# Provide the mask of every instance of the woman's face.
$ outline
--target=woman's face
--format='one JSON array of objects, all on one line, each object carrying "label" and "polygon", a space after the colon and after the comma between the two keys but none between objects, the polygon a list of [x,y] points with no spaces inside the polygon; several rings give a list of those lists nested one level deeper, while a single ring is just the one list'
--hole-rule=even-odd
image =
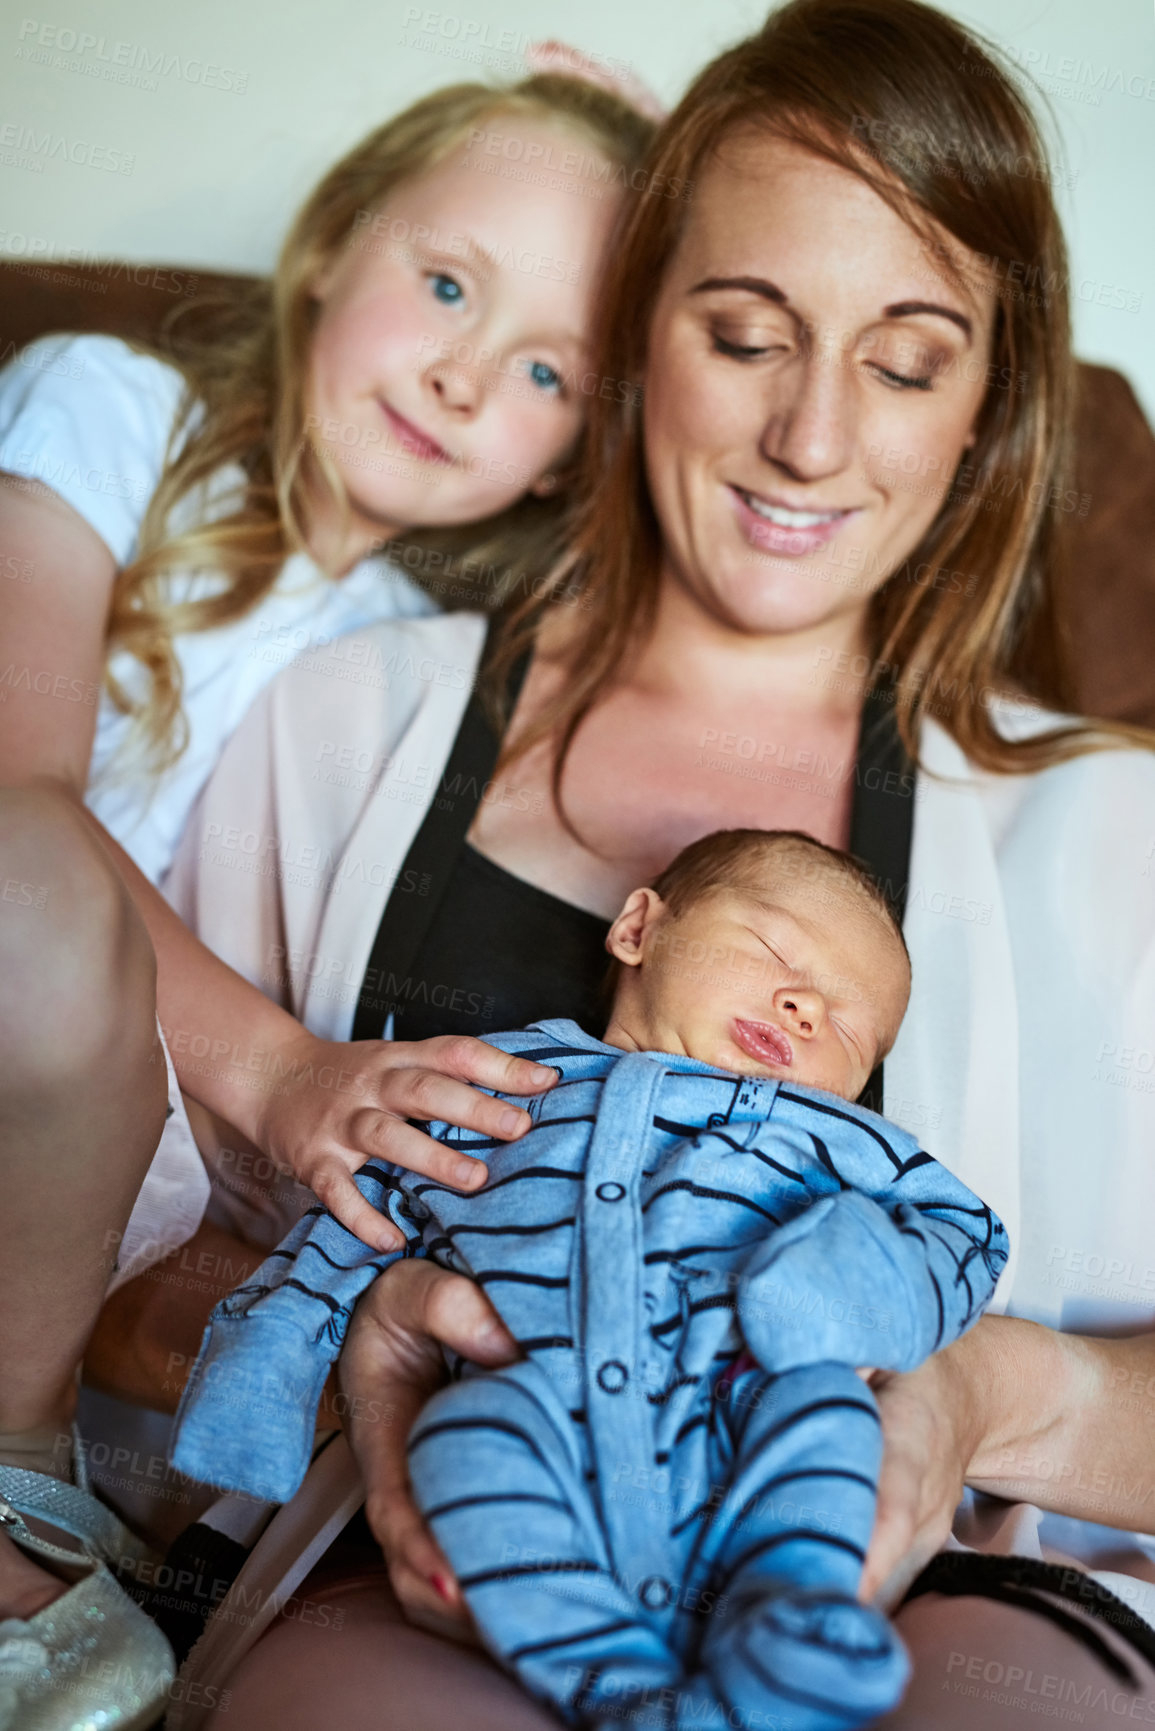
[{"label": "woman's face", "polygon": [[[722,623],[753,634],[812,630],[842,614],[857,613],[920,540],[939,510],[972,437],[987,385],[993,302],[936,274],[924,241],[859,177],[792,144],[758,135],[729,139],[697,182],[687,225],[657,301],[646,362],[644,416],[647,473],[665,544],[666,572]],[[977,259],[967,281],[983,281]]]}]

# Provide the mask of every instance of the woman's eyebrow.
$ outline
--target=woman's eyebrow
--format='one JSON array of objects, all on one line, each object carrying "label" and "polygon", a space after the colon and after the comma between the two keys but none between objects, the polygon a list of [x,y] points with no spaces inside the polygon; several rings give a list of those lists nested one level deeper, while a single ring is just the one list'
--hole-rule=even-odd
[{"label": "woman's eyebrow", "polygon": [[[696,284],[689,292],[693,294],[719,290],[736,290],[750,293],[778,305],[789,307],[789,298],[782,289],[767,279],[748,276],[710,277]],[[901,318],[920,315],[936,315],[948,319],[964,331],[969,340],[973,340],[973,327],[970,319],[958,310],[941,304],[922,301],[902,301],[883,308],[883,316],[887,318]]]},{"label": "woman's eyebrow", "polygon": [[777,285],[765,279],[747,276],[715,277],[705,279],[694,286],[689,292],[693,294],[722,289],[735,289],[751,293],[770,301],[784,306],[788,305],[788,297]]},{"label": "woman's eyebrow", "polygon": [[887,306],[883,310],[885,318],[901,318],[927,314],[940,316],[953,322],[963,330],[969,340],[973,339],[973,327],[969,318],[957,310],[938,303],[932,303],[921,301],[904,301]]}]

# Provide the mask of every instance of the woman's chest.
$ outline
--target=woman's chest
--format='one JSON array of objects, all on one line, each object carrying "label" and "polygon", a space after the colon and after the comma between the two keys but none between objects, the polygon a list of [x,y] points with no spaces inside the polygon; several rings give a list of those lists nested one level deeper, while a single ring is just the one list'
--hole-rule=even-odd
[{"label": "woman's chest", "polygon": [[857,718],[799,723],[778,708],[687,711],[667,703],[617,693],[582,725],[568,754],[561,788],[565,812],[578,835],[572,834],[553,805],[548,751],[539,748],[516,762],[488,788],[469,835],[475,846],[508,870],[583,907],[612,918],[629,890],[660,872],[683,847],[718,828],[800,829],[833,846],[847,845],[857,732]]}]

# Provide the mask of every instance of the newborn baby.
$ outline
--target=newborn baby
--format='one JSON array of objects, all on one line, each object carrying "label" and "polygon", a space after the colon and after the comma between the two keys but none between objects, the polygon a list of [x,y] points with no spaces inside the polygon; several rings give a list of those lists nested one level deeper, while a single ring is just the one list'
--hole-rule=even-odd
[{"label": "newborn baby", "polygon": [[[491,1043],[559,1069],[556,1088],[524,1104],[534,1125],[512,1145],[435,1122],[431,1134],[490,1162],[485,1189],[466,1196],[384,1162],[370,1161],[356,1181],[407,1235],[408,1248],[480,1281],[526,1356],[495,1373],[458,1363],[457,1378],[424,1408],[409,1441],[412,1484],[491,1652],[574,1725],[620,1718],[670,1728],[716,1722],[803,1731],[868,1722],[896,1704],[907,1678],[907,1657],[885,1617],[855,1598],[872,1523],[881,1444],[876,1402],[854,1367],[912,1368],[978,1319],[1007,1257],[1004,1228],[983,1203],[894,1124],[853,1103],[896,1037],[909,996],[909,962],[900,931],[868,878],[850,858],[795,832],[726,831],[693,844],[652,885],[632,892],[607,937],[617,977],[604,1040],[567,1021],[545,1021]],[[318,1397],[358,1296],[387,1262],[315,1207],[256,1274],[217,1308],[178,1418],[175,1466],[199,1478],[282,1500],[294,1493],[307,1464]]]}]

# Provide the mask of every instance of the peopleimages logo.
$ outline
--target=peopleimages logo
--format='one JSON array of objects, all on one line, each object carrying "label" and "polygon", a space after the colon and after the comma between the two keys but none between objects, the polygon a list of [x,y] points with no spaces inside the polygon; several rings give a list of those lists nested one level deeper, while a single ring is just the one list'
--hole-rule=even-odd
[{"label": "peopleimages logo", "polygon": [[16,58],[151,91],[158,89],[157,78],[175,77],[183,82],[241,95],[247,90],[248,73],[199,58],[122,40],[114,40],[65,25],[24,18],[19,25]]}]

